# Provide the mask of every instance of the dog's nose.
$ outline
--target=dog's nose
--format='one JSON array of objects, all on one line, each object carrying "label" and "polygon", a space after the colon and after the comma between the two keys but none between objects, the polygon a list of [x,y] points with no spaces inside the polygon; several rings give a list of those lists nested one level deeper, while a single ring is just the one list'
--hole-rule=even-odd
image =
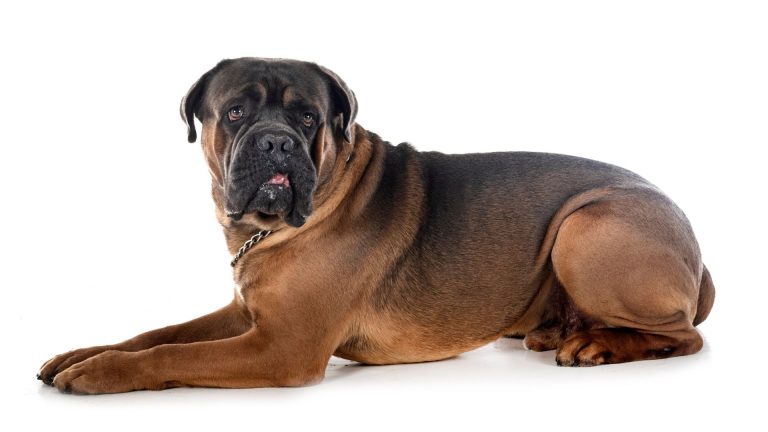
[{"label": "dog's nose", "polygon": [[276,158],[281,159],[288,153],[292,152],[295,148],[295,142],[291,137],[284,135],[265,134],[257,139],[257,147],[261,150],[267,153],[272,153]]}]

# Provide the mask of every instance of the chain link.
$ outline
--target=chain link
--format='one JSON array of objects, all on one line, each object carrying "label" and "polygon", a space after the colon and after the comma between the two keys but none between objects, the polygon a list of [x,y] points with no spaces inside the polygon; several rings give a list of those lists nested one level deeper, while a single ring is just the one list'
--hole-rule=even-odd
[{"label": "chain link", "polygon": [[236,264],[248,250],[261,241],[269,236],[273,232],[269,230],[262,230],[254,235],[241,246],[231,262],[231,266],[234,267]]}]

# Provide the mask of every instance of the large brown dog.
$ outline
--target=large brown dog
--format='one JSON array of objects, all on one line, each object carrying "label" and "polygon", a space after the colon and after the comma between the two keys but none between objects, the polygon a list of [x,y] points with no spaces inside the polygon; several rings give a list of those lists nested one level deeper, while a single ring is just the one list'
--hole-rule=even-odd
[{"label": "large brown dog", "polygon": [[321,381],[331,354],[371,364],[420,362],[450,358],[506,335],[525,337],[524,345],[533,350],[555,350],[558,365],[585,366],[684,355],[699,351],[703,341],[694,326],[706,319],[714,300],[714,288],[690,226],[682,211],[645,179],[615,166],[568,156],[531,153],[506,153],[451,155],[418,152],[405,143],[394,147],[354,122],[358,102],[339,76],[314,64],[295,61],[245,58],[222,62],[195,82],[180,106],[191,143],[196,139],[194,115],[202,121],[202,145],[213,180],[213,197],[233,260],[236,294],[231,305],[187,323],[152,331],[118,344],[76,350],[53,358],[43,366],[38,378],[66,392],[106,393],[185,386],[231,387],[296,386]]}]

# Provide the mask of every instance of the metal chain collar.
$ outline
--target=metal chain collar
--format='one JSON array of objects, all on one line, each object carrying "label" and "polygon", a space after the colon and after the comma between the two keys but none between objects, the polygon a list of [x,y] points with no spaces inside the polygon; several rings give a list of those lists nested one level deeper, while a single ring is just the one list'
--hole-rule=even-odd
[{"label": "metal chain collar", "polygon": [[262,230],[254,235],[241,246],[231,262],[231,266],[234,267],[236,264],[248,250],[261,241],[269,236],[273,232],[269,230]]}]

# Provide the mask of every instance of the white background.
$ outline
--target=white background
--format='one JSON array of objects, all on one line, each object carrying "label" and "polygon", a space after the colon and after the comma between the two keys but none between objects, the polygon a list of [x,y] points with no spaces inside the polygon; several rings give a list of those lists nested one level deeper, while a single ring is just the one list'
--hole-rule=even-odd
[{"label": "white background", "polygon": [[[87,430],[150,428],[267,430],[295,427],[371,430],[468,428],[472,430],[539,428],[589,429],[764,428],[765,384],[766,235],[765,228],[766,145],[768,141],[768,16],[764,2],[708,1],[469,2],[465,4],[402,2],[273,2],[143,3],[4,2],[0,9],[0,179],[2,183],[0,236],[3,399],[0,428],[52,427]],[[586,369],[557,368],[551,353],[526,353],[517,341],[505,341],[442,363],[364,368],[333,359],[323,384],[309,388],[238,390],[181,389],[95,397],[64,396],[33,379],[41,362],[71,348],[119,341],[139,332],[193,318],[225,304],[232,297],[229,257],[213,214],[208,175],[198,144],[187,144],[177,105],[189,86],[220,59],[240,56],[285,57],[316,61],[338,72],[357,94],[360,103],[359,122],[394,143],[407,140],[420,149],[450,152],[529,150],[567,153],[611,162],[634,170],[664,189],[689,215],[716,283],[717,299],[712,314],[700,328],[707,341],[703,352],[692,357]]]}]

